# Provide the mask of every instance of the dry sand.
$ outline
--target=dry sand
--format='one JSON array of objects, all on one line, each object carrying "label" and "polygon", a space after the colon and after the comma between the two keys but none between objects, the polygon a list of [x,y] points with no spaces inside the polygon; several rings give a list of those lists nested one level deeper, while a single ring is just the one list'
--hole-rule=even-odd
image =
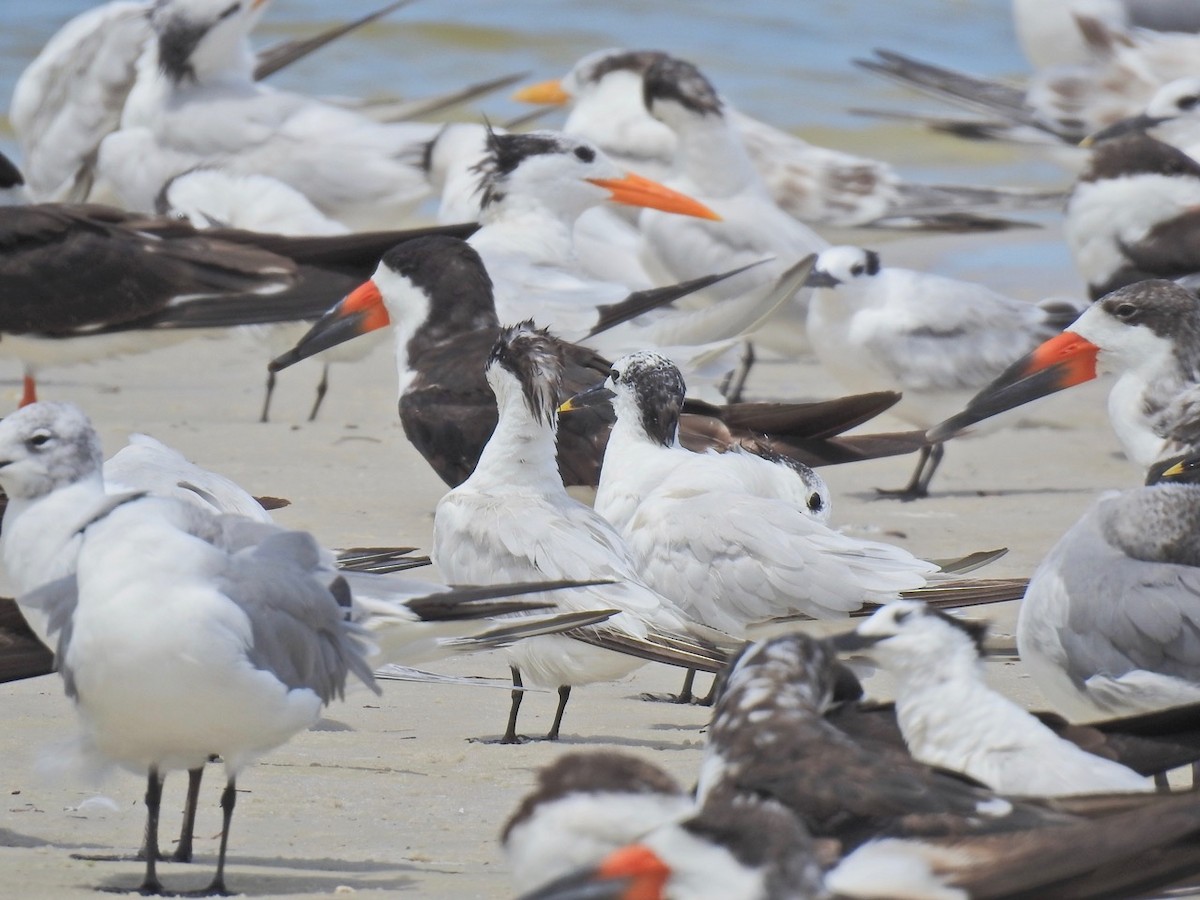
[{"label": "dry sand", "polygon": [[[504,897],[513,893],[496,835],[541,766],[568,749],[610,747],[641,754],[690,784],[700,759],[707,711],[639,701],[640,691],[675,689],[681,674],[649,665],[622,683],[578,689],[566,713],[563,741],[508,747],[470,741],[502,732],[509,693],[487,688],[389,683],[378,698],[360,689],[328,710],[328,721],[284,746],[244,773],[230,841],[229,885],[252,896],[313,896],[337,891],[425,897]],[[281,524],[312,530],[328,546],[399,544],[429,547],[433,507],[445,489],[409,445],[396,419],[394,365],[385,349],[358,366],[336,366],[326,409],[317,423],[304,423],[317,375],[315,366],[283,374],[273,423],[257,424],[264,359],[241,340],[202,340],[103,365],[48,373],[42,396],[77,402],[92,415],[111,454],[132,430],[146,431],[257,493],[289,497],[293,504],[276,515]],[[1005,545],[1011,552],[981,575],[1026,575],[1101,489],[1136,485],[1140,477],[1121,457],[1104,416],[1102,385],[1089,385],[1041,405],[1018,427],[951,446],[930,500],[909,504],[876,500],[872,489],[905,483],[915,459],[906,457],[823,470],[833,489],[835,524],[937,558]],[[139,884],[141,864],[74,861],[72,852],[132,852],[141,841],[143,781],[121,773],[96,788],[43,775],[39,761],[77,726],[57,675],[0,687],[5,716],[0,741],[5,805],[0,821],[0,895],[34,898],[94,897],[94,887],[131,888]],[[196,864],[164,864],[162,876],[170,888],[198,888],[210,878],[220,824],[220,775],[214,770],[203,788]],[[756,369],[749,390],[756,397],[829,397],[843,392],[813,365],[773,363]],[[1030,298],[1074,286],[1071,272],[1023,273],[1010,269],[1007,288]],[[993,664],[997,685],[1028,704],[1042,703],[1018,663]],[[958,241],[925,239],[894,246],[893,263],[953,255]],[[536,693],[524,702],[522,731],[544,734],[554,709],[554,695]],[[482,656],[441,665],[440,672],[503,677],[507,671],[501,658]],[[178,773],[167,780],[162,832],[165,845],[177,830],[184,780]],[[993,607],[986,612],[1002,634],[1011,634],[1014,610]],[[18,388],[9,381],[0,389],[0,407],[13,406]],[[908,427],[886,416],[874,428]]]}]

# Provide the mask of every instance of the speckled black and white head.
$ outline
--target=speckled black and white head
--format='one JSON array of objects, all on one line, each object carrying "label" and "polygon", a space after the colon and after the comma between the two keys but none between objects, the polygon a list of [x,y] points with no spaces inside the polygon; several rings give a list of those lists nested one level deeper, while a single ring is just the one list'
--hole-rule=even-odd
[{"label": "speckled black and white head", "polygon": [[29,405],[5,417],[0,423],[0,485],[11,498],[30,500],[46,495],[57,489],[85,480],[99,478],[103,461],[100,442],[90,421],[82,411],[70,404],[41,402]]},{"label": "speckled black and white head", "polygon": [[159,70],[174,84],[203,81],[208,77],[235,69],[250,72],[253,64],[247,37],[269,0],[158,0],[150,14],[151,24],[157,36]]},{"label": "speckled black and white head", "polygon": [[523,398],[524,405],[533,419],[553,429],[557,422],[557,409],[561,396],[564,364],[560,342],[546,330],[535,328],[531,319],[516,325],[502,328],[486,364],[487,379],[497,397],[497,401],[502,411],[517,393]]},{"label": "speckled black and white head", "polygon": [[1156,279],[1136,283],[1109,293],[1088,308],[1069,330],[1100,348],[1096,360],[1098,373],[1144,370],[1169,371],[1176,367],[1179,371],[1200,377],[1200,302],[1195,295],[1171,281]]},{"label": "speckled black and white head", "polygon": [[724,712],[734,717],[754,716],[756,710],[765,712],[779,705],[792,709],[801,708],[820,716],[832,705],[838,693],[842,667],[831,646],[827,642],[796,632],[747,645],[733,661],[725,675],[714,713],[714,721]]},{"label": "speckled black and white head", "polygon": [[686,389],[683,377],[673,362],[660,354],[650,351],[639,351],[616,360],[605,383],[614,393],[613,405],[619,421],[636,423],[647,439],[662,446],[673,446],[677,442],[678,426]]},{"label": "speckled black and white head", "polygon": [[723,104],[713,86],[695,65],[673,57],[665,57],[650,65],[643,77],[643,102],[651,115],[674,127],[677,122],[710,116],[723,117]]},{"label": "speckled black and white head", "polygon": [[834,644],[838,649],[862,651],[889,670],[900,671],[910,668],[925,670],[951,659],[977,659],[983,656],[987,629],[987,622],[959,618],[917,600],[901,599],[887,604],[860,623],[855,631],[834,640]]},{"label": "speckled black and white head", "polygon": [[843,245],[830,248],[820,253],[806,282],[806,286],[830,288],[857,281],[863,281],[879,274],[881,270],[880,255],[875,251],[855,246]]}]

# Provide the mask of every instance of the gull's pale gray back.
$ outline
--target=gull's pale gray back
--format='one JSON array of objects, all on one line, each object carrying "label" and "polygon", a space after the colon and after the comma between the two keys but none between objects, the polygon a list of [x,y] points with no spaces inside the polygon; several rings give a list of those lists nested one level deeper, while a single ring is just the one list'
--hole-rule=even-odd
[{"label": "gull's pale gray back", "polygon": [[29,405],[0,420],[0,484],[11,498],[35,499],[59,488],[96,475],[100,471],[103,461],[100,443],[89,419],[81,410],[71,404],[42,402]]},{"label": "gull's pale gray back", "polygon": [[308,688],[326,702],[343,695],[347,673],[352,673],[374,690],[378,690],[365,657],[369,648],[359,628],[346,621],[349,592],[340,578],[327,586],[319,569],[321,553],[314,539],[306,532],[279,532],[234,555],[220,580],[220,588],[250,619],[253,643],[246,653],[252,665],[270,672],[291,689]]}]

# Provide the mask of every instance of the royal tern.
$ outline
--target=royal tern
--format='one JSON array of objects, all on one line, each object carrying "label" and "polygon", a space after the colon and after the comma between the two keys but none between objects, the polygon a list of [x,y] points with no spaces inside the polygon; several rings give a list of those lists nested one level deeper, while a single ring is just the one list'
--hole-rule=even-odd
[{"label": "royal tern", "polygon": [[[329,297],[344,292],[370,272],[381,253],[396,242],[429,230],[294,237],[225,229],[198,230],[179,220],[134,214],[98,205],[40,204],[0,208],[0,242],[8,248],[0,263],[0,288],[11,300],[0,323],[5,355],[20,359],[26,368],[26,402],[35,400],[33,374],[39,367],[70,364],[142,351],[185,339],[204,329],[316,318],[326,309]],[[449,229],[451,233],[469,233],[473,227]]]},{"label": "royal tern", "polygon": [[138,182],[149,172],[162,183],[162,168],[153,164],[133,169],[114,165],[120,155],[107,144],[122,140],[120,131],[146,129],[153,140],[142,144],[144,152],[168,155],[173,175],[198,165],[218,165],[236,174],[267,174],[301,191],[325,214],[356,228],[394,225],[429,193],[420,165],[421,145],[433,137],[439,126],[410,123],[382,124],[361,113],[300,95],[271,89],[253,80],[254,61],[246,36],[263,9],[260,1],[229,5],[222,0],[170,0],[154,7],[149,18],[155,35],[137,61],[137,77],[122,111],[121,128],[100,144],[98,178],[109,181],[120,196],[144,196],[148,190]]},{"label": "royal tern", "polygon": [[[722,271],[770,258],[769,262],[726,281],[708,292],[714,297],[727,298],[774,279],[791,260],[829,247],[825,239],[778,207],[752,163],[740,137],[724,113],[724,104],[709,81],[691,63],[665,56],[652,63],[643,76],[643,99],[650,114],[669,127],[677,137],[675,167],[665,184],[703,202],[717,213],[721,221],[711,222],[667,216],[651,209],[638,216],[643,239],[642,258],[653,278],[674,281],[699,277],[716,269]],[[761,334],[773,348],[796,350],[804,346],[803,323],[789,313],[786,320],[797,329],[780,329],[782,314],[772,318],[772,327]],[[804,293],[793,302],[802,309],[807,297]]]},{"label": "royal tern", "polygon": [[981,657],[986,624],[960,619],[913,600],[898,600],[884,606],[850,632],[833,640],[837,649],[862,651],[895,679],[896,717],[910,753],[922,762],[968,775],[1001,793],[1024,796],[1046,796],[1150,790],[1150,780],[1125,766],[1094,755],[1058,735],[1029,712],[985,684]]},{"label": "royal tern", "polygon": [[1079,18],[1097,20],[1111,26],[1190,32],[1200,31],[1200,11],[1187,0],[1049,0],[1012,0],[1013,21],[1019,43],[1028,61],[1038,68],[1067,64],[1087,63],[1093,52],[1084,41]]},{"label": "royal tern", "polygon": [[[560,343],[525,323],[502,329],[487,362],[486,377],[496,399],[500,417],[471,476],[440,499],[435,512],[432,556],[444,578],[485,584],[497,580],[553,578],[609,579],[615,583],[574,592],[564,603],[574,603],[577,609],[620,609],[600,630],[574,637],[558,636],[526,640],[508,651],[514,686],[521,687],[524,677],[539,685],[559,688],[559,704],[547,739],[556,740],[572,686],[621,679],[650,659],[717,671],[725,651],[693,636],[698,627],[671,602],[643,583],[636,561],[616,531],[598,513],[568,496],[556,460],[557,409],[566,365]],[[517,742],[516,722],[522,694],[515,690],[503,743]],[[629,645],[637,656],[604,648]],[[617,643],[604,641],[610,631]]]},{"label": "royal tern", "polygon": [[[808,281],[813,288],[806,325],[818,359],[837,380],[850,390],[898,390],[903,396],[892,412],[915,426],[927,429],[949,416],[1016,360],[1075,320],[1085,307],[1082,302],[1055,298],[1035,304],[1012,299],[981,285],[928,273],[884,266],[877,252],[851,246],[838,246],[821,252]],[[922,449],[921,457],[907,487],[895,493],[906,499],[927,496],[928,486],[944,454],[944,446],[937,442]]]},{"label": "royal tern", "polygon": [[538,771],[536,787],[523,800],[502,828],[501,841],[517,890],[529,891],[583,866],[592,864],[661,824],[680,819],[691,811],[695,802],[670,775],[644,759],[612,751],[590,751],[564,754]]},{"label": "royal tern", "polygon": [[[399,378],[400,416],[409,440],[449,486],[459,484],[470,475],[495,424],[495,405],[482,372],[499,330],[490,280],[476,251],[460,239],[436,237],[403,243],[384,254],[373,277],[326,314],[294,350],[271,363],[278,369],[361,333],[392,325]],[[819,464],[913,451],[920,445],[905,436],[839,437],[841,432],[872,417],[895,400],[895,394],[879,394],[813,404],[730,404],[722,407],[689,401],[681,421],[681,440],[689,449],[728,448],[737,443]],[[595,409],[565,418],[558,435],[560,472],[568,484],[595,485],[612,415],[609,409]],[[560,401],[606,377],[611,365],[592,350],[569,344],[563,350],[567,360],[566,380]],[[802,268],[786,278],[780,288],[791,295],[792,280],[807,273]]]},{"label": "royal tern", "polygon": [[[91,186],[93,158],[102,139],[119,126],[123,107],[135,80],[137,58],[153,35],[149,17],[155,4],[149,0],[114,0],[81,13],[62,26],[21,74],[13,93],[10,115],[35,196],[40,201],[84,199]],[[263,78],[300,59],[336,39],[405,5],[407,0],[389,4],[347,24],[335,26],[309,38],[286,41],[265,49],[255,57],[254,78]]]},{"label": "royal tern", "polygon": [[1109,420],[1129,460],[1143,471],[1158,460],[1200,443],[1196,438],[1196,388],[1200,375],[1200,303],[1192,293],[1172,281],[1148,280],[1123,287],[1097,301],[1062,334],[1047,341],[1014,364],[971,400],[964,410],[929,430],[929,440],[942,441],[989,417],[1037,398],[1095,378],[1098,374],[1111,373],[1118,375],[1108,396]]},{"label": "royal tern", "polygon": [[[748,116],[726,103],[725,112],[776,204],[805,223],[843,227],[911,223],[926,227],[955,229],[983,224],[983,218],[959,217],[959,211],[996,204],[1007,205],[1022,201],[1019,193],[951,186],[915,184],[903,181],[888,164],[811,144],[796,136]],[[621,164],[659,180],[671,176],[678,140],[674,132],[647,114],[642,97],[642,76],[649,67],[667,54],[650,50],[605,49],[584,55],[563,78],[528,86],[514,95],[519,101],[572,106],[562,130],[592,141]]]}]

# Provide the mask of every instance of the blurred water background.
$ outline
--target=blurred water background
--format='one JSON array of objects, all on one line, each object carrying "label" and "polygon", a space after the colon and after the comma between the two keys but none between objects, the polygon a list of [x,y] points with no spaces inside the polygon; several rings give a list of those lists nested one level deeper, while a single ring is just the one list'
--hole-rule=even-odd
[{"label": "blurred water background", "polygon": [[[1009,0],[859,0],[816,2],[801,0],[609,0],[419,0],[410,6],[272,77],[271,84],[312,94],[420,98],[491,77],[526,71],[535,80],[561,75],[583,54],[603,47],[660,48],[697,63],[728,99],[747,112],[818,143],[890,161],[910,179],[961,183],[1063,186],[1072,177],[1058,165],[1031,150],[975,144],[933,134],[916,126],[853,115],[851,107],[947,110],[855,67],[851,61],[881,46],[982,75],[1020,78],[1028,68],[1014,37]],[[930,244],[929,264],[949,274],[977,277],[1029,297],[1076,286],[1065,250],[1053,232],[1056,216],[1032,216],[1050,230]],[[65,20],[95,4],[87,0],[3,1],[0,6],[0,97],[8,98],[21,71]],[[375,7],[373,0],[273,0],[255,34],[260,46],[312,33],[322,26],[354,18]],[[457,115],[485,115],[497,123],[530,110],[500,93]],[[0,150],[16,151],[7,119],[0,120]],[[563,121],[559,113],[544,120],[548,128]]]}]

